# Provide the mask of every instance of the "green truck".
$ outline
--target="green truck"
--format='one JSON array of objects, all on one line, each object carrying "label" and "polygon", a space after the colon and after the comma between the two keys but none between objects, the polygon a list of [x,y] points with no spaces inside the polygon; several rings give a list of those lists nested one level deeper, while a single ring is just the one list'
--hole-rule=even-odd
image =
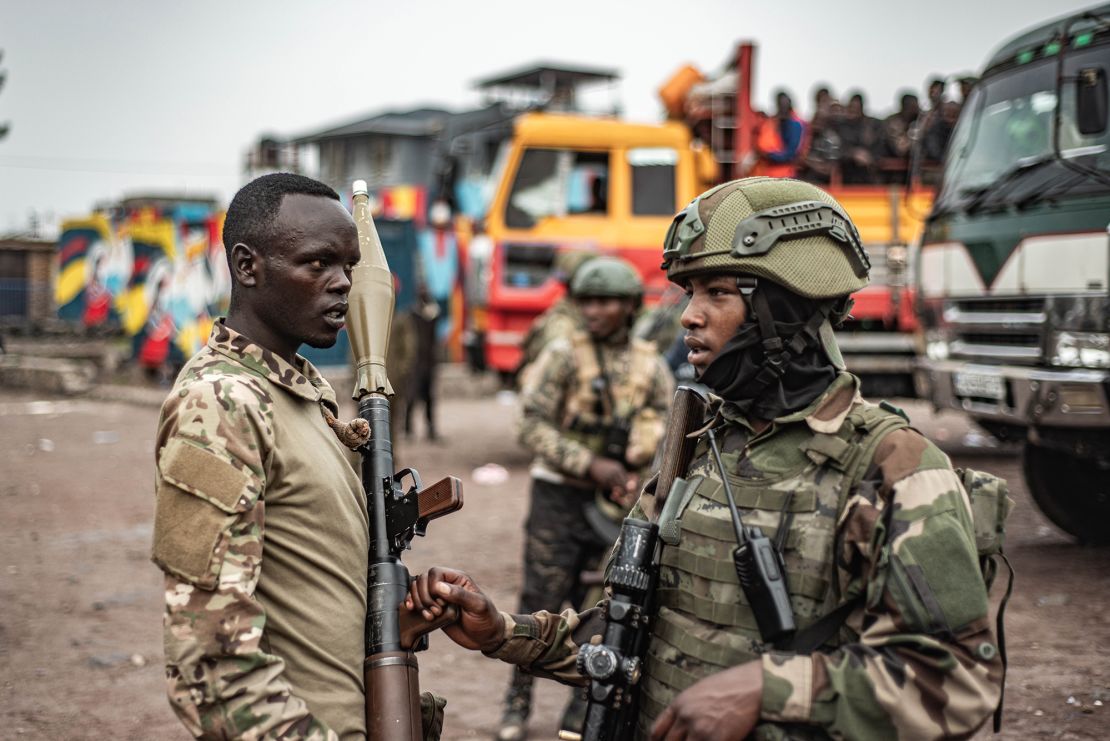
[{"label": "green truck", "polygon": [[1049,22],[1009,41],[993,54],[965,103],[950,143],[941,187],[925,227],[915,266],[920,358],[915,374],[916,391],[939,408],[962,409],[997,438],[1022,441],[1024,473],[1031,495],[1050,520],[1084,543],[1110,543],[1110,142],[1107,75],[1110,70],[1110,8],[1110,3]]}]

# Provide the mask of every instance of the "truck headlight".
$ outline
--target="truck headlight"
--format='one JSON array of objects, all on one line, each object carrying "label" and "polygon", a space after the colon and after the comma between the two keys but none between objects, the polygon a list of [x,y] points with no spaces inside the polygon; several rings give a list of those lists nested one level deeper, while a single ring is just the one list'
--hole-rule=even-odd
[{"label": "truck headlight", "polygon": [[945,334],[934,330],[925,332],[925,353],[926,357],[932,360],[946,360],[949,356],[949,343]]},{"label": "truck headlight", "polygon": [[1051,352],[1053,365],[1094,368],[1110,368],[1110,334],[1081,332],[1057,332],[1052,335]]}]

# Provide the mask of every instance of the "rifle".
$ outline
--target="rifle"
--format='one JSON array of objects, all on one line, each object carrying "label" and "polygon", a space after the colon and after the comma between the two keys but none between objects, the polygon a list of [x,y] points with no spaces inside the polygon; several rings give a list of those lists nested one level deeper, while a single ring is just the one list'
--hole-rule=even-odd
[{"label": "rifle", "polygon": [[576,664],[579,673],[589,678],[587,710],[581,735],[561,732],[560,739],[585,739],[589,741],[632,739],[638,712],[638,685],[642,675],[644,656],[650,636],[650,620],[654,613],[654,598],[659,570],[658,525],[643,520],[625,518],[605,583],[610,595],[605,608],[605,630],[600,644],[584,644],[579,649]]},{"label": "rifle", "polygon": [[[370,426],[371,438],[362,448],[362,477],[370,519],[369,558],[364,673],[368,738],[390,741],[418,741],[422,738],[418,666],[414,652],[426,646],[426,634],[456,619],[456,611],[451,609],[433,623],[403,608],[411,577],[399,557],[416,535],[424,535],[428,522],[462,507],[461,480],[450,476],[423,490],[418,472],[409,468],[394,473],[389,411],[392,391],[385,367],[394,303],[394,284],[370,211],[366,182],[354,182],[354,214],[362,257],[352,272],[347,325],[356,366],[354,398],[358,403],[358,413]],[[400,483],[407,478],[412,482],[406,491]]]},{"label": "rifle", "polygon": [[682,496],[667,497],[671,488],[686,485],[682,478],[693,456],[697,441],[689,436],[703,425],[706,409],[706,398],[690,387],[679,387],[675,394],[670,423],[662,445],[662,457],[654,495],[644,493],[640,504],[652,521],[625,518],[605,579],[609,598],[604,607],[605,628],[600,644],[580,646],[576,665],[580,673],[589,678],[587,711],[582,733],[560,732],[559,738],[568,741],[621,741],[633,737],[638,713],[638,690],[650,634],[650,624],[655,611],[655,594],[659,570],[660,539],[665,538],[671,523],[664,522],[661,530],[655,510],[672,500],[672,509]]}]

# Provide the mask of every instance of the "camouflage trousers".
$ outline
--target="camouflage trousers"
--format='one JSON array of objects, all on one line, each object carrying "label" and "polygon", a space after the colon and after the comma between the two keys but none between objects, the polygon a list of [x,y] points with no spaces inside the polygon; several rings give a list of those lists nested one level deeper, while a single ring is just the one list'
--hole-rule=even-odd
[{"label": "camouflage trousers", "polygon": [[[585,507],[594,501],[594,491],[533,479],[530,510],[525,526],[524,573],[518,612],[523,615],[543,610],[557,613],[568,603],[579,608],[588,591],[579,578],[584,571],[596,569],[612,545],[596,534],[584,516]],[[514,668],[512,687],[529,693],[533,677]]]}]

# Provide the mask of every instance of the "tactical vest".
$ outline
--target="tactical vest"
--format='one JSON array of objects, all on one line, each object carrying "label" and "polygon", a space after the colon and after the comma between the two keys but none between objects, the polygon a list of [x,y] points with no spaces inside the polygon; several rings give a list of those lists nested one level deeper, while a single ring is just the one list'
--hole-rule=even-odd
[{"label": "tactical vest", "polygon": [[[865,402],[854,405],[836,434],[814,433],[806,424],[792,424],[749,446],[744,445],[746,431],[732,425],[719,442],[734,497],[746,525],[760,527],[773,541],[781,542],[791,602],[798,628],[802,630],[838,605],[840,588],[832,560],[838,515],[852,489],[862,480],[880,440],[889,432],[908,425],[900,415]],[[731,555],[737,543],[720,474],[702,438],[686,478],[690,483],[676,518],[677,532],[662,549],[657,612],[649,645],[640,699],[639,736],[647,737],[652,723],[680,692],[710,674],[758,658],[763,650],[756,621],[738,582]],[[756,738],[775,738],[779,733],[771,726],[756,729]],[[838,635],[825,644],[833,647],[843,642]]]},{"label": "tactical vest", "polygon": [[[652,343],[632,338],[624,352],[628,353],[627,375],[617,368],[605,368],[614,409],[607,410],[608,402],[595,386],[595,381],[602,375],[594,343],[586,332],[577,332],[570,338],[575,372],[575,382],[566,399],[563,427],[568,437],[582,443],[596,453],[601,451],[607,428],[619,422],[631,425],[629,463],[636,467],[648,463],[662,436],[663,422],[658,412],[647,407],[659,366],[658,353]],[[609,413],[598,414],[599,408]]]}]

